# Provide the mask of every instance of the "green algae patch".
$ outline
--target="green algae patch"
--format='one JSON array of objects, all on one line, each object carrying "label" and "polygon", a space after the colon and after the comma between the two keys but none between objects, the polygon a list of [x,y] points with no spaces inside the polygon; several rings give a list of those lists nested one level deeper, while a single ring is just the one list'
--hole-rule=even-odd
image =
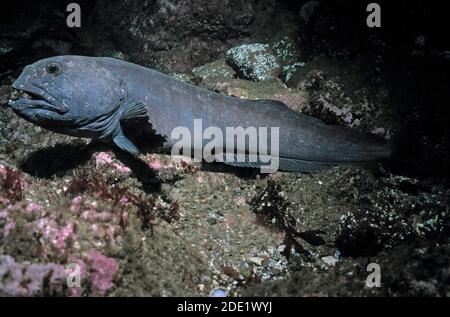
[{"label": "green algae patch", "polygon": [[132,229],[128,231],[121,254],[122,254],[124,263],[118,291],[113,295],[122,296],[186,296],[205,295],[199,287],[203,274],[207,274],[207,266],[204,259],[199,253],[197,249],[192,246],[190,241],[185,239],[166,224],[161,224],[155,227],[152,234]]},{"label": "green algae patch", "polygon": [[228,65],[224,59],[218,60],[196,68],[192,72],[195,77],[199,80],[207,82],[214,81],[220,81],[229,79],[230,80],[235,78],[236,72]]}]

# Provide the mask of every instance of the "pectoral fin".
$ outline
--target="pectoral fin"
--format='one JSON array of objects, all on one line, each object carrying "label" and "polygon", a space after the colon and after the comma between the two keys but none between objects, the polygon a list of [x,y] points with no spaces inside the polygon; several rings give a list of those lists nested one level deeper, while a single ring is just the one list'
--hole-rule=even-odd
[{"label": "pectoral fin", "polygon": [[113,142],[121,149],[137,157],[140,153],[139,149],[124,135],[122,131],[121,131],[113,138]]}]

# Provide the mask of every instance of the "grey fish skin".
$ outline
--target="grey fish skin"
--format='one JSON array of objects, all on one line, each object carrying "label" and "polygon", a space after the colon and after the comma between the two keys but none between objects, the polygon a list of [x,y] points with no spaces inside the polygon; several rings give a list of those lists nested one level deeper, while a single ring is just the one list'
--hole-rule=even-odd
[{"label": "grey fish skin", "polygon": [[[9,103],[14,112],[23,118],[47,129],[67,135],[112,141],[124,150],[137,155],[139,150],[123,133],[120,122],[136,117],[147,117],[155,132],[166,138],[165,146],[170,149],[176,140],[169,139],[173,129],[180,126],[187,127],[193,136],[194,126],[194,119],[202,119],[204,129],[210,126],[221,128],[224,132],[226,127],[268,127],[268,137],[270,141],[270,127],[279,127],[279,147],[280,169],[284,170],[308,172],[334,165],[370,162],[390,158],[391,150],[388,144],[376,136],[333,125],[327,125],[318,119],[294,112],[281,102],[266,100],[248,100],[227,96],[188,84],[148,68],[120,60],[104,57],[66,56],[57,56],[41,60],[25,68],[12,87],[27,92],[32,99],[19,99]],[[249,151],[248,147],[236,150]],[[249,166],[244,164],[235,164],[239,166]]]}]

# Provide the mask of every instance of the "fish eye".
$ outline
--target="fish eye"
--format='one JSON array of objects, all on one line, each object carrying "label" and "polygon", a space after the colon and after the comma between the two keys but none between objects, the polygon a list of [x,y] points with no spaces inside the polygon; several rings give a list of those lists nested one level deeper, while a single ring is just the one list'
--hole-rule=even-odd
[{"label": "fish eye", "polygon": [[48,74],[55,75],[55,76],[59,74],[61,72],[62,68],[60,64],[56,62],[52,62],[48,64],[47,64],[45,68],[45,69]]}]

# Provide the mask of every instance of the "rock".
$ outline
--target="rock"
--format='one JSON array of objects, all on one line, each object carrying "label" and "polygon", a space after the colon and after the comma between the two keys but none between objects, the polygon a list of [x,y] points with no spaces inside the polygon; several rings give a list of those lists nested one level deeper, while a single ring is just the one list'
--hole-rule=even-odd
[{"label": "rock", "polygon": [[193,81],[208,89],[231,96],[248,99],[271,99],[278,100],[285,103],[289,107],[295,111],[301,111],[305,104],[306,100],[304,91],[295,90],[287,87],[281,80],[277,79],[268,80],[257,82],[235,78],[233,69],[228,65],[224,59],[222,59],[194,69],[193,72],[194,76]]},{"label": "rock", "polygon": [[[97,48],[105,44],[101,43],[111,39],[120,51],[127,52],[130,61],[140,64],[152,66],[163,71],[172,72],[186,73],[198,66],[220,57],[222,53],[235,45],[241,44],[245,41],[261,41],[279,33],[294,37],[297,32],[297,27],[295,13],[271,0],[228,1],[225,5],[221,0],[182,0],[146,1],[130,0],[111,5],[109,1],[103,0],[97,2],[93,12],[97,22],[95,32],[96,40],[92,42]],[[260,27],[266,25],[271,27]]]},{"label": "rock", "polygon": [[229,294],[230,293],[226,290],[222,288],[217,288],[210,292],[210,297],[227,297]]},{"label": "rock", "polygon": [[226,82],[217,82],[212,87],[213,90],[232,96],[247,99],[267,99],[278,100],[286,104],[290,108],[295,111],[300,112],[305,105],[306,100],[305,95],[301,92],[293,90],[284,86],[282,82],[278,80],[274,80],[261,82],[260,83],[243,80],[236,79]]},{"label": "rock", "polygon": [[296,88],[306,95],[307,103],[303,109],[303,113],[319,118],[328,124],[335,124],[376,134],[386,139],[390,139],[397,127],[390,106],[389,91],[383,87],[372,85],[364,75],[363,66],[357,65],[349,67],[335,60],[322,57],[317,57],[303,67],[296,69],[287,83],[288,87]]},{"label": "rock", "polygon": [[300,53],[294,40],[286,36],[285,36],[280,39],[273,42],[270,45],[282,65],[286,66],[298,62],[300,57]]},{"label": "rock", "polygon": [[226,52],[227,61],[243,78],[255,81],[262,81],[270,79],[278,78],[282,71],[281,64],[274,50],[267,44],[258,44],[247,44],[232,48]]},{"label": "rock", "polygon": [[324,256],[326,257],[322,257],[321,260],[327,265],[333,267],[338,263],[338,259],[333,256]]},{"label": "rock", "polygon": [[420,190],[422,185],[409,178],[392,176],[387,179],[380,180],[379,185],[366,195],[367,206],[351,213],[342,215],[339,225],[342,229],[336,240],[336,245],[341,253],[345,256],[374,255],[381,250],[390,249],[404,241],[418,240],[439,235],[449,231],[450,215],[448,208],[441,203],[448,192],[437,188],[428,193]]},{"label": "rock", "polygon": [[224,59],[218,60],[199,67],[195,68],[192,72],[195,77],[201,81],[218,81],[229,80],[233,79],[236,72],[228,65]]},{"label": "rock", "polygon": [[260,257],[250,257],[249,260],[249,262],[258,266],[261,266],[263,263],[264,259]]},{"label": "rock", "polygon": [[298,68],[302,67],[306,64],[300,61],[300,52],[297,48],[297,44],[289,37],[284,37],[279,40],[272,43],[271,46],[275,52],[278,59],[282,65],[282,77],[283,82],[287,83]]},{"label": "rock", "polygon": [[12,47],[7,45],[8,44],[2,44],[0,41],[0,55],[2,55],[10,52],[14,49]]},{"label": "rock", "polygon": [[6,106],[9,100],[18,95],[18,92],[14,90],[9,86],[0,86],[0,106]]},{"label": "rock", "polygon": [[284,82],[288,82],[294,73],[299,67],[303,67],[305,64],[299,60],[300,54],[294,41],[285,35],[280,40],[274,41],[269,44],[247,44],[235,47],[226,52],[227,61],[242,78],[255,81],[260,81],[281,78]]},{"label": "rock", "polygon": [[321,4],[319,3],[321,2],[312,0],[305,3],[301,8],[300,12],[300,16],[303,21],[305,25],[308,25],[311,18],[314,14],[316,10],[316,8]]},{"label": "rock", "polygon": [[176,79],[184,82],[193,84],[194,82],[192,80],[190,75],[181,73],[172,73],[170,76],[174,77]]}]

